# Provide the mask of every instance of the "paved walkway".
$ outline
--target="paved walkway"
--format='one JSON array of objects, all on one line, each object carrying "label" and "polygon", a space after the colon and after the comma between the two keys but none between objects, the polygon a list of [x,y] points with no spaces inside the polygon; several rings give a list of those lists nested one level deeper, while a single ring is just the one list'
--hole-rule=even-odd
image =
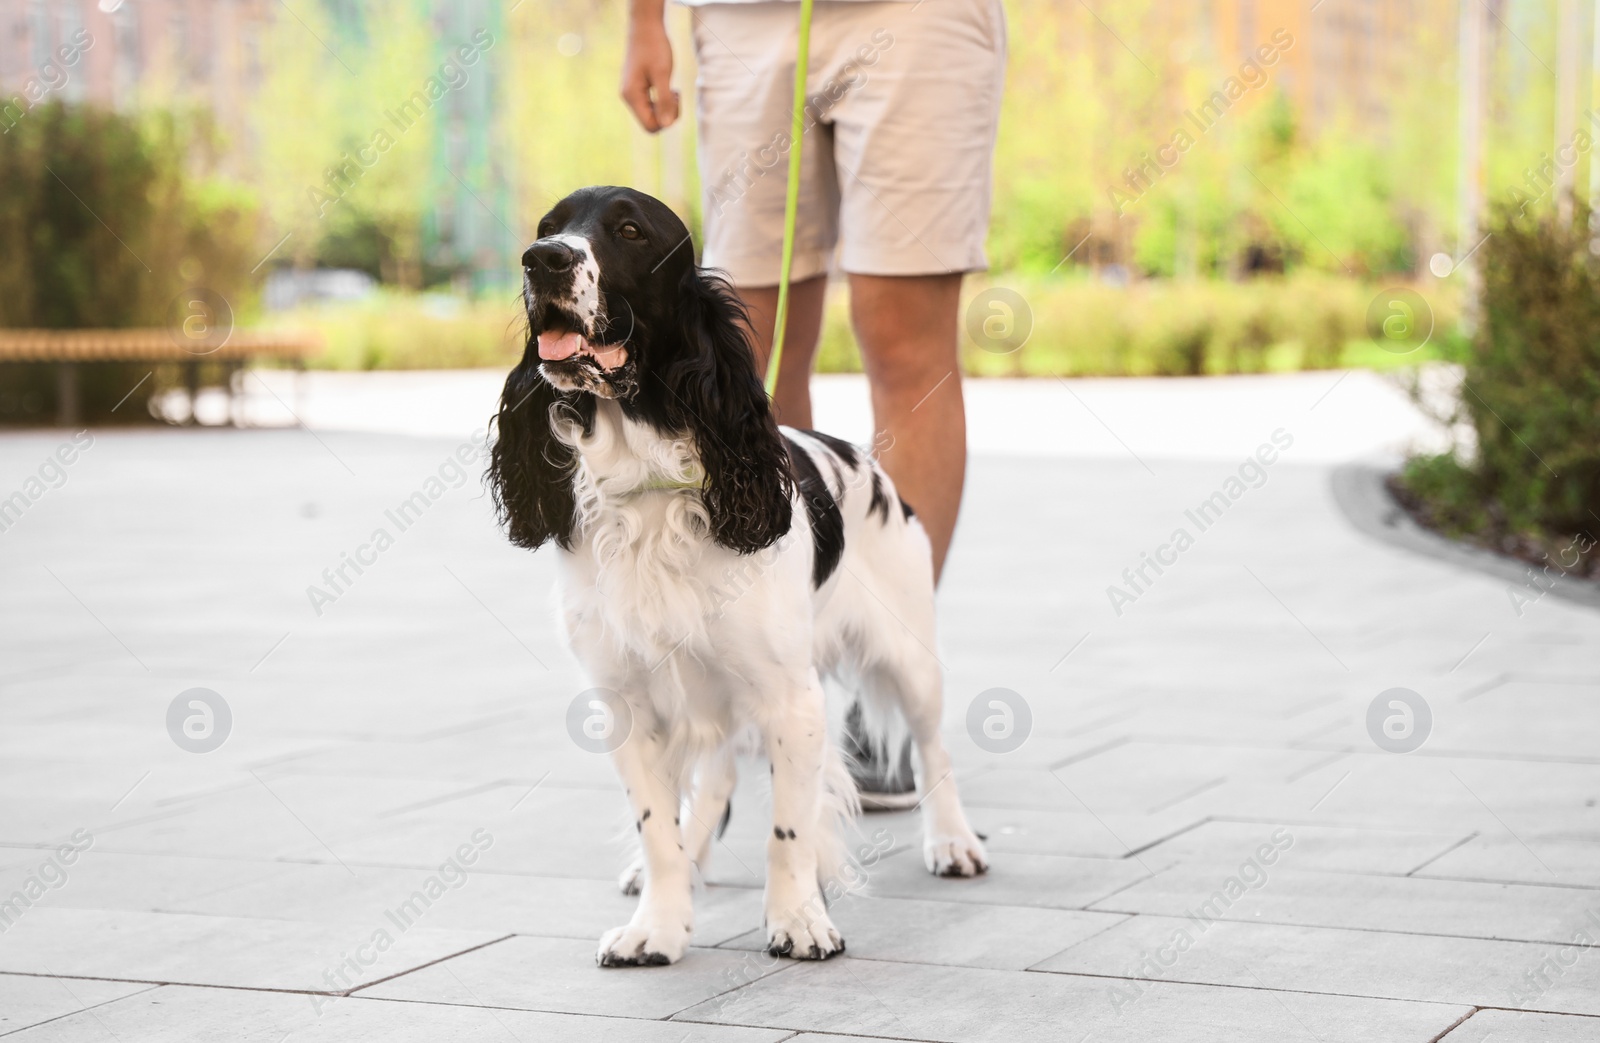
[{"label": "paved walkway", "polygon": [[[693,951],[674,968],[596,969],[595,939],[632,910],[612,884],[624,852],[625,808],[607,762],[572,743],[562,721],[583,680],[550,625],[551,560],[504,544],[474,478],[454,488],[455,425],[428,436],[343,430],[332,405],[321,430],[100,432],[0,537],[0,896],[0,951],[0,1032],[19,1040],[808,1041],[836,1039],[1394,1043],[1600,1040],[1600,613],[1549,597],[1514,610],[1505,583],[1367,540],[1342,520],[1329,495],[1329,462],[1426,429],[1398,408],[1378,439],[1375,377],[1324,374],[1283,380],[979,389],[1010,424],[1081,432],[1098,447],[1011,445],[980,422],[966,514],[941,600],[948,730],[975,825],[989,835],[994,871],[971,882],[927,878],[908,816],[865,818],[870,893],[835,906],[849,953],[823,965],[773,962],[758,952],[766,772],[750,769],[700,903]],[[994,687],[1019,693],[1032,713],[1031,733],[1010,753],[985,753],[966,732],[967,706]],[[40,432],[0,436],[0,497],[37,475],[64,436]],[[306,593],[382,527],[394,540],[316,612]],[[1241,462],[1281,427],[1297,442],[1234,488]],[[430,503],[403,531],[386,514],[419,490]],[[1219,491],[1229,505],[1202,528],[1188,513]],[[192,692],[219,694],[209,741]]]}]

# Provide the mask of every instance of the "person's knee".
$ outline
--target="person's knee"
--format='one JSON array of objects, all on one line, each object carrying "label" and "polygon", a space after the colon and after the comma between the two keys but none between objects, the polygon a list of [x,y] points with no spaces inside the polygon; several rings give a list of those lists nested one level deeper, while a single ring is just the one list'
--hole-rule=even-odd
[{"label": "person's knee", "polygon": [[892,341],[877,347],[866,361],[866,369],[876,392],[892,398],[923,397],[942,382],[946,384],[959,381],[959,364],[954,353],[931,350],[932,345],[910,341]]},{"label": "person's knee", "polygon": [[852,278],[852,318],[860,344],[865,365],[874,383],[887,391],[919,389],[918,394],[926,393],[930,380],[937,381],[958,368],[958,308],[959,277]]}]

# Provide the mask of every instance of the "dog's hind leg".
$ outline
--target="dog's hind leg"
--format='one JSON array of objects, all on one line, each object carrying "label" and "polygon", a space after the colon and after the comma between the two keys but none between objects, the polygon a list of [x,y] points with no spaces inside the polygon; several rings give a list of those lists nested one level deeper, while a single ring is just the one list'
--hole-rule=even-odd
[{"label": "dog's hind leg", "polygon": [[[864,527],[856,557],[852,558],[831,604],[841,618],[830,625],[855,634],[845,653],[863,682],[868,701],[863,720],[882,729],[889,708],[897,708],[910,730],[920,761],[917,780],[924,825],[924,861],[929,871],[940,876],[972,876],[988,869],[988,854],[963,813],[950,758],[941,738],[942,692],[941,666],[935,654],[936,634],[931,563],[925,534],[916,518],[907,517],[902,529]],[[850,583],[866,589],[849,590]]]},{"label": "dog's hind leg", "polygon": [[[684,846],[696,868],[703,874],[707,870],[713,841],[722,835],[731,815],[731,796],[737,781],[737,765],[733,748],[731,744],[703,756],[696,771],[693,794],[682,810],[689,817],[681,824]],[[619,878],[619,888],[625,895],[639,895],[645,870],[643,851],[635,850],[634,856]]]},{"label": "dog's hind leg", "polygon": [[644,857],[641,845],[635,845],[633,854],[629,862],[618,878],[618,887],[625,896],[636,896],[640,894],[645,870],[644,863]]},{"label": "dog's hind leg", "polygon": [[693,795],[687,807],[688,817],[683,824],[684,844],[695,866],[704,874],[708,867],[713,841],[721,836],[731,816],[731,797],[737,782],[737,765],[734,751],[730,743],[702,757],[698,765]]},{"label": "dog's hind leg", "polygon": [[667,766],[662,739],[638,727],[612,755],[628,794],[645,858],[639,905],[629,923],[605,933],[600,940],[597,962],[602,966],[676,963],[686,950],[692,930],[692,882],[690,860],[685,852],[678,820],[680,795]]},{"label": "dog's hind leg", "polygon": [[879,693],[893,697],[909,727],[920,759],[917,775],[924,830],[924,864],[931,873],[942,876],[972,876],[987,871],[989,859],[982,843],[969,824],[960,800],[951,760],[940,735],[942,677],[937,663],[925,649],[914,646],[908,638],[900,641],[898,652],[866,671],[867,682]]}]

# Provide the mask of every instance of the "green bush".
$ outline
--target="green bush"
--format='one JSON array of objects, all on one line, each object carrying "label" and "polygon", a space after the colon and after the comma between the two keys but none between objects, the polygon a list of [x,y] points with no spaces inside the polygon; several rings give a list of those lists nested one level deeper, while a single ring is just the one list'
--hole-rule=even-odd
[{"label": "green bush", "polygon": [[1522,553],[1532,546],[1540,549],[1535,557],[1577,544],[1591,569],[1594,536],[1600,532],[1600,263],[1592,256],[1585,212],[1562,224],[1553,214],[1521,215],[1502,208],[1480,253],[1483,265],[1482,322],[1464,355],[1457,419],[1468,421],[1476,436],[1476,450],[1410,460],[1400,480],[1401,493],[1435,525]]},{"label": "green bush", "polygon": [[[1378,286],[1347,278],[1302,271],[1286,277],[1264,277],[1241,282],[1217,280],[1148,280],[1121,287],[1075,277],[1031,278],[1014,274],[968,280],[966,300],[990,285],[1004,285],[1022,294],[1032,314],[1033,332],[1024,347],[1010,354],[995,354],[964,342],[966,371],[979,376],[1167,376],[1291,371],[1357,365],[1391,367],[1436,357],[1437,343],[1447,341],[1457,318],[1454,294],[1441,285],[1425,291],[1434,313],[1436,336],[1431,346],[1410,355],[1394,355],[1375,346],[1365,332],[1366,310]],[[829,314],[823,362],[845,357],[841,344],[848,336],[842,309]]]},{"label": "green bush", "polygon": [[250,271],[259,259],[250,198],[220,180],[190,176],[214,144],[206,128],[165,112],[136,117],[96,107],[55,102],[32,109],[0,141],[0,241],[7,245],[0,253],[0,327],[109,328],[163,325],[173,296],[187,287],[203,286],[225,297],[237,313],[249,303]]},{"label": "green bush", "polygon": [[[226,298],[237,317],[251,305],[251,271],[266,248],[258,245],[251,197],[221,179],[197,174],[217,152],[217,141],[203,121],[161,112],[133,116],[93,106],[55,102],[30,109],[0,140],[0,280],[0,328],[126,328],[167,326],[175,298],[186,288],[204,287]],[[148,417],[145,402],[167,384],[161,370],[112,418],[108,412],[133,382],[150,368],[107,364],[82,374],[87,418],[99,420]],[[0,366],[0,420],[32,422],[53,413],[54,375],[50,367]]]}]

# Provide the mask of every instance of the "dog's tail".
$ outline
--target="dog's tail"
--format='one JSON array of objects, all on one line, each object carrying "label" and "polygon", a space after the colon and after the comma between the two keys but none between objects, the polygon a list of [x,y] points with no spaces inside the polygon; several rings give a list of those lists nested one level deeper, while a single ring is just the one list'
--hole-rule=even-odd
[{"label": "dog's tail", "polygon": [[893,677],[885,671],[869,669],[864,672],[838,670],[830,680],[830,724],[836,728],[839,744],[863,804],[871,810],[893,810],[899,807],[875,802],[890,794],[915,797],[916,783],[911,754],[911,731],[892,689]]},{"label": "dog's tail", "polygon": [[825,894],[859,890],[859,875],[855,870],[848,838],[856,833],[855,820],[861,811],[856,785],[836,743],[829,742],[825,748],[823,770],[822,805],[820,815],[823,827],[821,833],[825,840],[817,847],[818,877]]}]

